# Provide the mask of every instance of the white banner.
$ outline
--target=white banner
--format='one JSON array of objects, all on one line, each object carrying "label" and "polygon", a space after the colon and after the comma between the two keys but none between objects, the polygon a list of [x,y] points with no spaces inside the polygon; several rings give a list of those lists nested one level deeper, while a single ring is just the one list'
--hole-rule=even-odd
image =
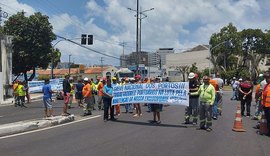
[{"label": "white banner", "polygon": [[120,104],[137,103],[145,103],[164,104],[179,105],[183,105],[188,106],[189,104],[189,96],[188,94],[189,90],[189,86],[188,82],[167,82],[163,83],[159,83],[141,84],[131,84],[120,86],[121,85],[113,87],[113,94],[112,105]]},{"label": "white banner", "polygon": [[[42,92],[42,88],[45,82],[43,81],[28,81],[29,93],[38,93]],[[62,82],[63,84],[63,79],[51,79],[50,82],[51,87],[53,91],[63,90],[61,89],[63,89]]]}]

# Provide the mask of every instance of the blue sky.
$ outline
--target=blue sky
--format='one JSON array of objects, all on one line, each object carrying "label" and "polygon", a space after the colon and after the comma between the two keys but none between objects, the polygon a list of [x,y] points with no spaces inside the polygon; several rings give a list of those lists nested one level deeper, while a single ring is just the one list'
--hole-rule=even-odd
[{"label": "blue sky", "polygon": [[[208,44],[211,34],[218,32],[224,26],[231,22],[240,30],[249,28],[270,29],[269,11],[270,5],[270,0],[140,0],[141,11],[153,8],[155,9],[146,13],[148,18],[142,19],[142,51],[154,52],[159,48],[174,48],[177,53],[200,44]],[[8,12],[10,15],[14,14],[18,11],[24,10],[28,16],[38,11],[48,16],[56,34],[73,39],[80,37],[82,33],[94,35],[94,45],[88,47],[106,54],[118,57],[122,54],[123,48],[118,44],[125,41],[125,53],[127,54],[136,50],[136,22],[135,13],[126,8],[136,9],[136,0],[0,0],[0,5],[4,11]],[[62,53],[62,61],[68,61],[68,55],[72,53],[72,62],[90,65],[99,64],[102,56],[105,64],[119,65],[119,60],[97,54],[65,41],[57,43],[56,47],[60,49]],[[80,43],[79,38],[74,41]]]}]

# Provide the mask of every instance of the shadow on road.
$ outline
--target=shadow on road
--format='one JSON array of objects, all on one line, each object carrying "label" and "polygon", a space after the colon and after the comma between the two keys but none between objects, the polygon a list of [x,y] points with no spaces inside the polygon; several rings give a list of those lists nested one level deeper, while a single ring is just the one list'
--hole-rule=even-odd
[{"label": "shadow on road", "polygon": [[166,124],[160,123],[162,124],[154,124],[149,122],[145,122],[131,121],[119,120],[119,119],[113,122],[116,122],[128,124],[141,125],[148,126],[152,126],[167,127],[182,128],[187,128],[187,126],[179,125]]}]

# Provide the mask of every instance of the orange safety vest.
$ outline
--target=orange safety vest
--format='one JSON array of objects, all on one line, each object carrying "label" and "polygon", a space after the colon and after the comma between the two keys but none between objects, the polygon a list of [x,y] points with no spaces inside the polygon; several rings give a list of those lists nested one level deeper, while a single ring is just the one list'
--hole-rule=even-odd
[{"label": "orange safety vest", "polygon": [[270,86],[268,83],[264,88],[262,94],[262,105],[265,107],[270,107]]},{"label": "orange safety vest", "polygon": [[98,94],[99,96],[103,96],[103,90],[104,86],[103,82],[99,82],[97,89],[98,89]]},{"label": "orange safety vest", "polygon": [[82,92],[84,97],[91,97],[92,95],[91,85],[89,83],[85,85],[84,86]]}]

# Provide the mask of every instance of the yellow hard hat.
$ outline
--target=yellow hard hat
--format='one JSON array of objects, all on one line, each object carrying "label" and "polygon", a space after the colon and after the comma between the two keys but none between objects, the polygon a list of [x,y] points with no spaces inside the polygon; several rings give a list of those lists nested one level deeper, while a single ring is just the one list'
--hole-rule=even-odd
[{"label": "yellow hard hat", "polygon": [[117,80],[117,78],[116,77],[112,77],[112,80]]}]

